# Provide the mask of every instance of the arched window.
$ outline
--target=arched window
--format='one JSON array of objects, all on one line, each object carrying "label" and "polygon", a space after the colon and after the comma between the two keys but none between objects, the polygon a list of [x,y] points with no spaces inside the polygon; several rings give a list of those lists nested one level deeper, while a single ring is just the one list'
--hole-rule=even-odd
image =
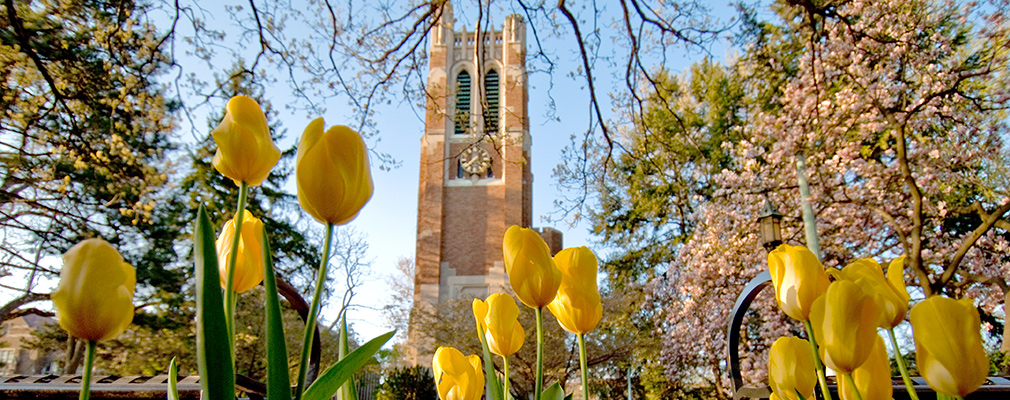
[{"label": "arched window", "polygon": [[454,134],[465,134],[469,125],[469,121],[471,98],[471,78],[467,71],[463,70],[457,75],[456,84],[456,111],[454,117],[455,125]]},{"label": "arched window", "polygon": [[485,90],[485,96],[487,103],[487,109],[483,110],[484,112],[485,131],[491,133],[497,133],[499,126],[499,95],[500,91],[499,80],[499,75],[495,70],[491,69],[486,74],[484,78]]}]

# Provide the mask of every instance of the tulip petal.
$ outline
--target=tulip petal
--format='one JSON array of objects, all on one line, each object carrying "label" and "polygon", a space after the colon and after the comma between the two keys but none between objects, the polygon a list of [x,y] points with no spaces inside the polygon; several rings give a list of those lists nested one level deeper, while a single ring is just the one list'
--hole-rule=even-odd
[{"label": "tulip petal", "polygon": [[978,312],[968,299],[956,300],[941,296],[933,296],[915,305],[911,310],[910,317],[917,351],[916,358],[920,372],[933,389],[950,396],[963,397],[978,389],[985,381],[989,371],[989,362],[981,342],[980,319]]},{"label": "tulip petal", "polygon": [[582,334],[591,331],[598,323],[602,316],[602,305],[597,284],[598,261],[592,252],[586,246],[572,248],[568,248],[561,251],[554,257],[555,262],[562,274],[562,281],[559,287],[557,297],[547,306],[551,313],[556,317],[563,329],[574,334]]},{"label": "tulip petal", "polygon": [[488,313],[488,305],[483,301],[479,299],[475,298],[472,303],[472,309],[476,324],[480,328],[481,332],[487,329],[485,322],[485,318]]},{"label": "tulip petal", "polygon": [[894,260],[890,263],[886,274],[887,280],[891,283],[897,294],[907,306],[907,304],[910,300],[910,296],[907,291],[903,273],[906,256],[902,255]]},{"label": "tulip petal", "polygon": [[[493,353],[504,357],[517,353],[525,338],[525,334],[520,325],[517,332],[519,311],[514,299],[506,293],[496,293],[488,296],[487,303],[488,310],[483,322],[487,330],[486,334],[489,350]],[[516,338],[516,334],[521,335]]]}]

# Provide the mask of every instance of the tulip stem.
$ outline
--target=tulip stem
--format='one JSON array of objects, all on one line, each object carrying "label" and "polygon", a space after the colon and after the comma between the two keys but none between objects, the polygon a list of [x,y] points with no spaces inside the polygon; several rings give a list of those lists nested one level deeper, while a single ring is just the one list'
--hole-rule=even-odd
[{"label": "tulip stem", "polygon": [[824,400],[831,400],[832,398],[826,382],[826,377],[824,367],[818,353],[813,327],[810,321],[804,321],[808,339],[813,355],[818,381],[822,394]]},{"label": "tulip stem", "polygon": [[509,381],[508,362],[506,356],[502,356],[503,360],[503,369],[504,377],[503,375],[504,380],[503,385],[503,400],[509,400]]},{"label": "tulip stem", "polygon": [[242,236],[241,231],[243,219],[243,215],[246,204],[246,199],[248,192],[248,186],[246,182],[241,182],[240,185],[237,208],[234,223],[234,232],[231,245],[231,250],[227,263],[227,269],[225,289],[225,300],[224,304],[226,319],[226,325],[229,339],[233,365],[234,368],[235,350],[235,327],[234,312],[236,301],[236,294],[233,288],[234,281],[235,267],[237,260],[239,243]]},{"label": "tulip stem", "polygon": [[911,400],[919,400],[919,399],[911,381],[903,356],[899,348],[893,328],[887,329],[895,354],[895,360],[900,372],[908,394]]},{"label": "tulip stem", "polygon": [[535,307],[537,341],[535,391],[535,400],[541,400],[543,380],[543,331],[542,327],[543,323],[543,307]]},{"label": "tulip stem", "polygon": [[322,252],[322,258],[320,264],[313,297],[305,324],[305,331],[301,355],[294,399],[298,400],[301,398],[306,379],[308,359],[311,349],[311,344],[313,340],[321,296],[327,273],[327,269],[334,226],[332,223],[327,223],[326,227]]},{"label": "tulip stem", "polygon": [[848,374],[843,374],[845,379],[847,380],[852,389],[852,392],[854,392],[856,396],[856,400],[863,400],[863,398],[853,378],[851,373],[846,373]]},{"label": "tulip stem", "polygon": [[92,373],[96,347],[97,342],[90,340],[87,343],[87,348],[85,358],[84,371],[82,379],[82,388],[79,394],[79,400],[88,400],[90,397],[90,385],[92,377]]},{"label": "tulip stem", "polygon": [[587,358],[585,348],[584,333],[577,334],[579,348],[580,366],[582,384],[583,394],[583,399],[590,399],[588,389],[588,381]]}]

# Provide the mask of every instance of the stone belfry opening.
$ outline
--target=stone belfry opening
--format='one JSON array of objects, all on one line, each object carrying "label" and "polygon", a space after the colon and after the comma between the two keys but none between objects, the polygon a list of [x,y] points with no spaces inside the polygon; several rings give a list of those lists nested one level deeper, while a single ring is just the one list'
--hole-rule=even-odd
[{"label": "stone belfry opening", "polygon": [[[526,21],[517,14],[506,16],[500,30],[456,30],[452,6],[447,2],[430,34],[425,130],[421,140],[414,292],[415,307],[435,307],[451,300],[483,299],[491,293],[509,291],[503,260],[502,241],[505,230],[512,225],[530,227],[532,220],[532,175],[530,167],[530,151],[532,140],[529,129],[526,58]],[[429,365],[435,344],[418,333],[412,321],[408,357],[414,364]],[[553,229],[539,229],[554,252],[561,249],[561,233]]]}]

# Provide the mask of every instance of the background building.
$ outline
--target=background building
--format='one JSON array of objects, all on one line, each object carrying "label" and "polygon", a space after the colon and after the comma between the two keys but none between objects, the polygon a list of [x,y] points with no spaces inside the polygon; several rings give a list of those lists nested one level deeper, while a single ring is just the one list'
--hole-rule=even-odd
[{"label": "background building", "polygon": [[0,364],[0,375],[34,375],[54,373],[58,368],[58,353],[44,353],[39,350],[27,348],[27,341],[32,338],[32,332],[47,324],[57,324],[54,319],[31,314],[27,314],[4,322],[0,328]]}]

